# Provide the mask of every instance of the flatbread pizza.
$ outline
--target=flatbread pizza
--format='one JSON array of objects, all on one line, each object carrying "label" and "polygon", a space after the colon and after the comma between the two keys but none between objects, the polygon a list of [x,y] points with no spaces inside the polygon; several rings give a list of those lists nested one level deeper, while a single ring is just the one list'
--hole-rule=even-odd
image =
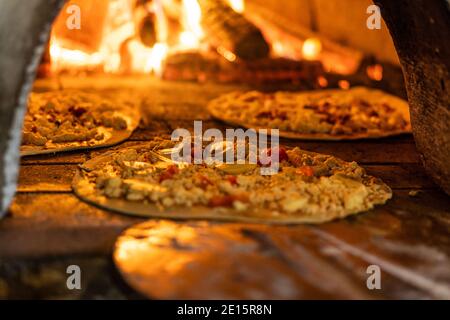
[{"label": "flatbread pizza", "polygon": [[213,117],[231,124],[247,128],[260,129],[279,129],[281,137],[296,139],[315,140],[349,140],[369,138],[378,138],[411,132],[411,127],[408,102],[382,91],[361,87],[356,87],[348,90],[319,90],[308,92],[287,92],[265,93],[256,91],[227,93],[208,103],[208,109]]},{"label": "flatbread pizza", "polygon": [[288,149],[281,147],[258,150],[260,157],[266,157],[278,153],[279,171],[272,175],[262,175],[260,160],[256,163],[225,164],[211,163],[192,164],[171,161],[162,150],[169,150],[174,146],[172,141],[157,139],[144,144],[126,148],[120,148],[91,159],[81,166],[73,181],[73,190],[82,200],[106,209],[134,216],[182,219],[206,219],[281,224],[308,223],[321,223],[366,211],[377,205],[384,204],[392,195],[391,189],[380,180],[365,173],[364,169],[354,162],[346,162],[332,156],[308,152],[298,148]]},{"label": "flatbread pizza", "polygon": [[110,146],[121,142],[127,139],[138,125],[140,120],[140,113],[139,106],[133,105],[119,95],[109,96],[105,94],[88,93],[76,90],[63,90],[41,93],[32,93],[29,98],[27,113],[24,120],[22,140],[20,151],[21,156],[44,154],[82,149]]}]

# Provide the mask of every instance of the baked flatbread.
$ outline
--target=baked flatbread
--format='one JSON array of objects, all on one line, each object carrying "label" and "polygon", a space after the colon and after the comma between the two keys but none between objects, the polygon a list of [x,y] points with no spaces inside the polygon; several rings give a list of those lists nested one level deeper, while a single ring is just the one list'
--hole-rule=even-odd
[{"label": "baked flatbread", "polygon": [[315,140],[349,140],[369,138],[377,138],[412,132],[411,128],[408,103],[401,99],[378,90],[361,87],[356,87],[349,90],[321,90],[306,92],[278,92],[271,94],[256,91],[244,92],[235,92],[223,95],[209,103],[208,108],[213,117],[236,126],[256,129],[279,129],[281,137],[296,139]]},{"label": "baked flatbread", "polygon": [[173,147],[172,141],[155,140],[148,143],[127,148],[118,149],[92,159],[83,164],[73,180],[73,189],[80,198],[90,203],[113,211],[136,216],[181,219],[206,219],[240,221],[280,224],[303,223],[321,223],[372,209],[376,205],[385,203],[392,195],[390,188],[380,180],[366,174],[364,170],[354,162],[346,162],[331,156],[304,151],[297,148],[288,150],[281,147],[258,151],[262,157],[278,153],[279,159],[280,171],[273,175],[261,175],[261,165],[248,163],[240,164],[201,164],[173,163],[169,158],[165,158],[159,150]]},{"label": "baked flatbread", "polygon": [[44,154],[82,149],[110,146],[121,142],[127,139],[138,125],[140,120],[140,113],[139,106],[133,105],[119,95],[111,96],[90,93],[74,90],[65,90],[43,93],[32,93],[29,98],[28,109],[24,120],[22,144],[20,150],[21,156]]}]

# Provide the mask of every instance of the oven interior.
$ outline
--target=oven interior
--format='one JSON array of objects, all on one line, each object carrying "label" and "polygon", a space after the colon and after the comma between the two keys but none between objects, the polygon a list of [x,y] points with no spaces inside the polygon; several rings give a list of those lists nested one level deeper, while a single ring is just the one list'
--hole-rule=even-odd
[{"label": "oven interior", "polygon": [[[423,155],[417,151],[414,138],[410,135],[389,138],[343,142],[280,140],[284,144],[333,155],[349,161],[357,161],[370,173],[385,180],[394,190],[394,199],[387,205],[359,218],[317,226],[270,226],[205,222],[153,221],[152,228],[179,230],[173,235],[211,233],[211,242],[216,254],[201,247],[199,255],[189,254],[175,242],[160,245],[170,247],[169,258],[179,259],[160,280],[136,291],[125,285],[112,265],[110,255],[118,235],[126,228],[146,220],[119,215],[90,206],[78,200],[71,192],[70,181],[79,164],[108,150],[102,149],[22,158],[16,195],[6,217],[0,225],[0,251],[6,260],[0,263],[0,297],[65,298],[135,298],[141,296],[160,298],[329,298],[450,298],[448,267],[450,263],[449,228],[449,198],[436,184],[422,165]],[[229,125],[213,120],[204,106],[220,94],[238,90],[260,90],[265,92],[311,90],[338,88],[345,90],[355,86],[378,88],[404,99],[408,98],[401,62],[386,24],[381,20],[379,28],[371,29],[368,21],[374,14],[372,0],[339,1],[329,0],[278,1],[272,0],[70,0],[64,3],[52,25],[38,67],[32,90],[36,92],[76,89],[108,95],[112,93],[126,95],[142,113],[141,123],[130,138],[120,146],[131,146],[158,137],[168,137],[177,127],[193,130],[194,120],[203,120],[203,129],[218,128],[224,131]],[[68,264],[80,265],[86,272],[86,284],[82,290],[68,291],[60,285]],[[363,274],[369,265],[380,265],[387,275],[382,290],[367,291]],[[216,271],[224,272],[221,280],[209,281],[201,273]],[[234,267],[229,270],[229,264],[216,262],[222,254]],[[172,284],[175,278],[186,279],[179,287]],[[195,262],[196,270],[189,270],[187,260]],[[234,244],[225,245],[221,233]],[[273,277],[272,286],[263,281]],[[313,272],[306,277],[304,270]],[[187,289],[198,286],[203,290]]]}]

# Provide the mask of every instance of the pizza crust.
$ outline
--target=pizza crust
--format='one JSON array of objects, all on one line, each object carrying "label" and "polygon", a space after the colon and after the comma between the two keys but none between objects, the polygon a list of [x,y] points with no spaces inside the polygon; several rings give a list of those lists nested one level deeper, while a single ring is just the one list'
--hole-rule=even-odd
[{"label": "pizza crust", "polygon": [[[371,202],[362,204],[354,208],[345,211],[344,213],[331,210],[324,210],[318,214],[311,215],[299,213],[291,214],[284,212],[275,212],[268,209],[254,208],[250,208],[244,211],[239,211],[235,209],[226,207],[214,208],[202,205],[195,205],[191,207],[185,206],[179,206],[168,208],[162,208],[153,203],[138,201],[132,201],[121,198],[109,198],[102,194],[95,184],[88,176],[91,171],[104,167],[116,158],[117,151],[110,151],[110,152],[92,159],[81,165],[73,180],[72,187],[76,195],[82,200],[90,204],[98,207],[127,215],[150,218],[159,218],[182,219],[188,220],[195,219],[205,219],[223,221],[234,221],[271,224],[296,224],[300,223],[317,224],[349,216],[372,209],[376,205],[385,203],[392,195],[390,188],[382,182],[378,180],[366,186],[368,192],[372,192],[374,196]],[[143,145],[138,145],[126,149],[138,148],[142,148]],[[315,154],[317,153],[307,152],[309,154]]]},{"label": "pizza crust", "polygon": [[[279,130],[279,136],[287,139],[316,140],[339,141],[344,140],[375,139],[404,134],[409,134],[412,132],[410,120],[409,107],[406,101],[379,90],[370,89],[362,87],[356,87],[349,89],[359,96],[365,96],[369,101],[379,99],[389,102],[403,117],[407,122],[407,126],[403,129],[386,131],[374,130],[370,132],[346,134],[314,133],[304,133],[292,131]],[[207,108],[211,115],[216,119],[237,127],[243,127],[249,129],[259,130],[268,129],[278,129],[265,126],[259,126],[249,122],[241,121],[231,117],[227,117],[223,110],[228,107],[220,102],[221,96],[208,104]],[[337,95],[343,92],[336,89],[326,90],[305,92],[298,93],[303,95],[318,96],[324,93],[331,95]]]},{"label": "pizza crust", "polygon": [[53,148],[47,148],[44,146],[36,146],[22,145],[20,148],[20,157],[28,156],[48,154],[81,150],[91,149],[114,146],[122,142],[127,140],[131,135],[138,125],[140,120],[140,116],[137,112],[133,118],[129,117],[132,125],[126,130],[115,130],[113,129],[109,131],[110,137],[103,142],[98,144],[90,145],[83,145],[83,143],[77,142],[68,143],[64,143],[54,144],[57,145]]},{"label": "pizza crust", "polygon": [[50,154],[80,150],[114,146],[128,139],[136,128],[138,127],[141,117],[139,106],[129,106],[128,108],[120,110],[114,112],[114,115],[124,119],[127,124],[127,128],[122,130],[116,129],[112,127],[106,127],[102,126],[98,127],[99,132],[104,134],[104,138],[98,142],[93,139],[86,141],[62,142],[58,143],[52,142],[45,146],[31,145],[20,145],[20,157],[37,155]]}]

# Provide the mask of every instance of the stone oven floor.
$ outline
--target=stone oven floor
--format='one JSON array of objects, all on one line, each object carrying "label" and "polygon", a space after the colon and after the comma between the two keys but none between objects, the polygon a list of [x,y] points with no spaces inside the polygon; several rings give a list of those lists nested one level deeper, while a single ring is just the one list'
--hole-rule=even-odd
[{"label": "stone oven floor", "polygon": [[[450,198],[438,189],[427,176],[420,162],[412,136],[401,136],[392,138],[351,142],[312,142],[283,140],[282,143],[322,153],[332,154],[346,160],[359,162],[372,175],[382,178],[394,191],[394,198],[385,205],[363,214],[343,220],[316,226],[251,226],[244,224],[238,226],[246,240],[255,243],[249,257],[256,255],[270,255],[273,272],[283,272],[299,286],[290,297],[302,299],[315,298],[450,298]],[[111,255],[115,239],[125,228],[145,220],[112,213],[85,204],[71,193],[70,183],[77,166],[102,150],[86,152],[22,158],[18,192],[8,216],[0,222],[0,298],[55,298],[59,299],[124,298],[143,298],[124,283],[112,262]],[[207,101],[221,93],[236,89],[236,87],[210,84],[171,83],[154,80],[139,80],[95,79],[81,82],[90,90],[126,90],[133,87],[137,101],[142,99],[142,106],[146,113],[145,122],[124,145],[141,142],[158,135],[168,135],[177,127],[192,128],[194,120],[204,120],[204,128],[213,127],[224,129],[226,125],[211,119],[204,108]],[[66,286],[66,267],[74,263],[82,268],[82,290],[69,291]],[[382,290],[368,290],[366,285],[368,265],[379,265],[382,273]],[[249,297],[246,293],[245,281],[224,279],[237,297]],[[281,297],[275,286],[262,286],[262,297],[271,298]],[[40,91],[55,88],[55,81],[37,81],[35,90]],[[80,79],[60,80],[64,87],[79,87]],[[206,292],[204,298],[220,295]],[[227,229],[228,224],[221,222],[221,228]],[[245,259],[234,263],[238,265],[246,263]]]}]

